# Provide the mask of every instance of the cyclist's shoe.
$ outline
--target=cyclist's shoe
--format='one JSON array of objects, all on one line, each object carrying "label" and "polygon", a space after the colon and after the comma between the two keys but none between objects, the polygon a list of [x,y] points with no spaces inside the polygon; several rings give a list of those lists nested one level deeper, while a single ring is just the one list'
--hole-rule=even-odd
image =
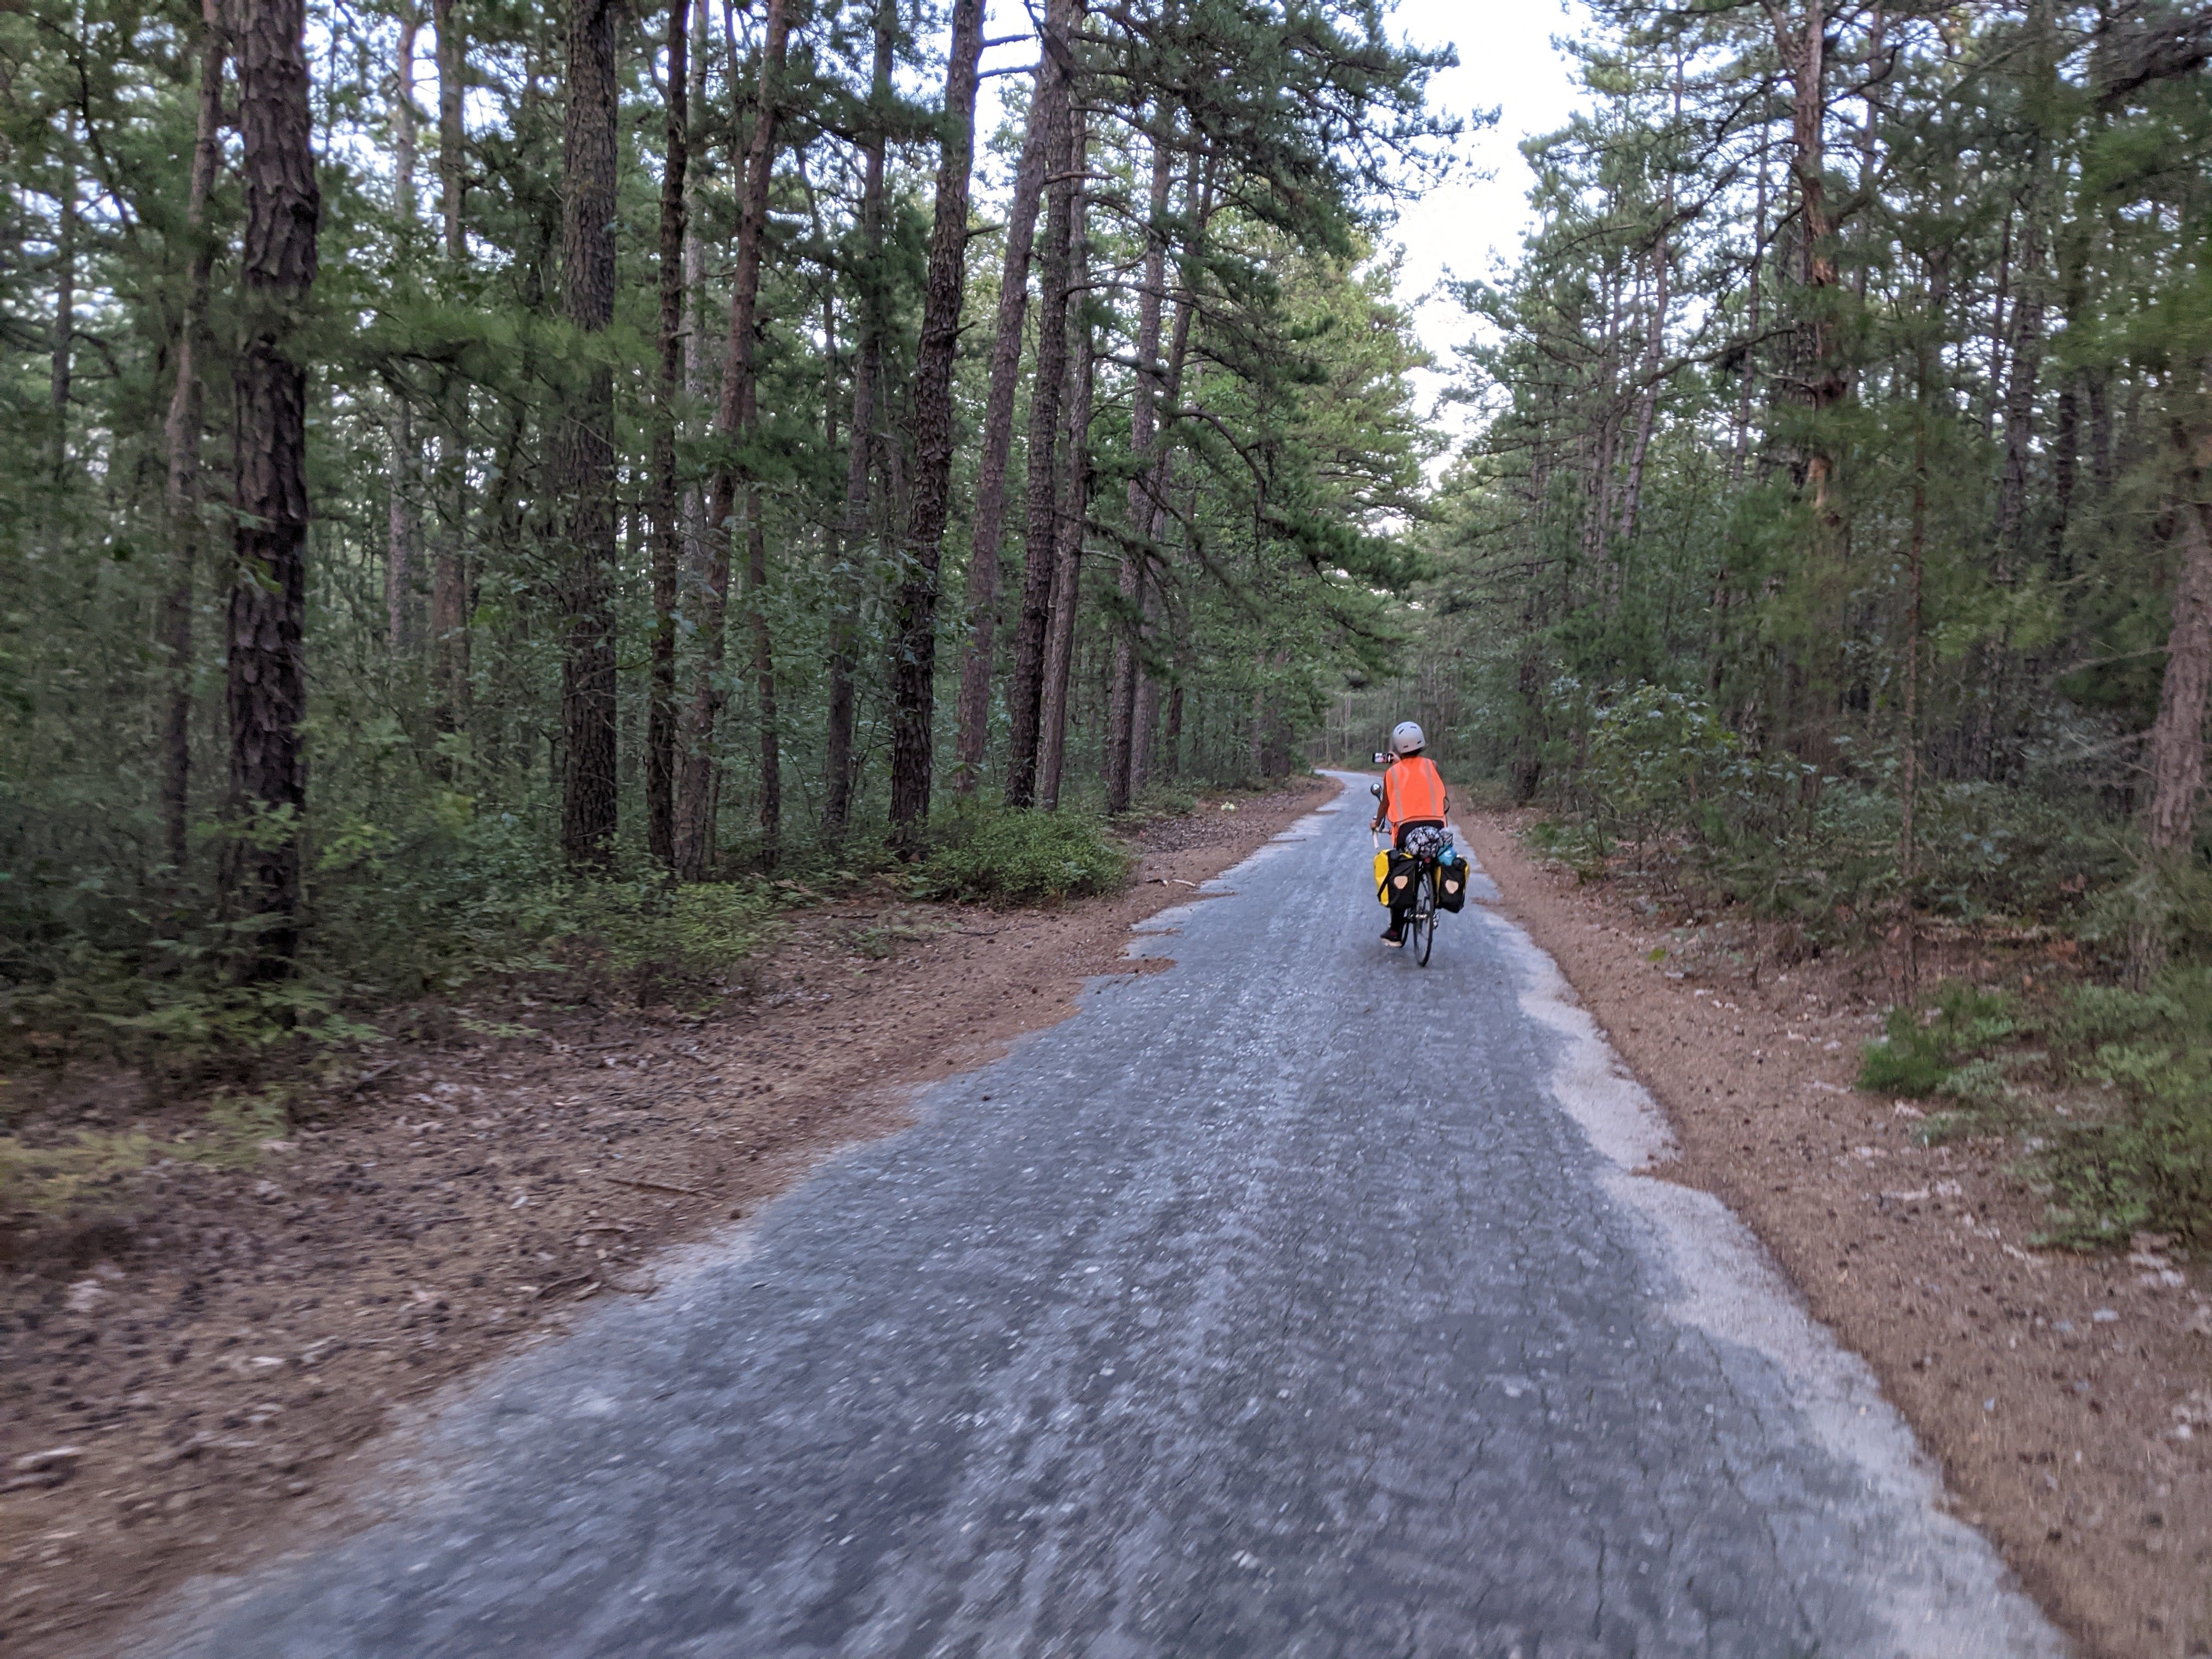
[{"label": "cyclist's shoe", "polygon": [[1393,948],[1401,947],[1405,942],[1401,926],[1395,922],[1379,936],[1386,945]]}]

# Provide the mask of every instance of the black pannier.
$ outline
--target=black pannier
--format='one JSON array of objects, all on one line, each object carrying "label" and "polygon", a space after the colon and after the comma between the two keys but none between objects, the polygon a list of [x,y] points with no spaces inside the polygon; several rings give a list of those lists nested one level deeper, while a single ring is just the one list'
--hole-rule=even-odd
[{"label": "black pannier", "polygon": [[1463,908],[1472,866],[1455,851],[1450,856],[1452,861],[1440,864],[1437,868],[1436,901],[1437,909],[1456,914]]},{"label": "black pannier", "polygon": [[1384,902],[1395,908],[1408,908],[1413,902],[1413,885],[1419,863],[1413,856],[1400,851],[1393,850],[1389,853],[1389,868],[1385,881]]}]

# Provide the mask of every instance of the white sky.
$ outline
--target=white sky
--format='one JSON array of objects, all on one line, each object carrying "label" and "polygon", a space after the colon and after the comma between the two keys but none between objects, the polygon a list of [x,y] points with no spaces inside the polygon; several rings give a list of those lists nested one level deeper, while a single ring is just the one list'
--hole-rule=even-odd
[{"label": "white sky", "polygon": [[[1421,46],[1455,46],[1461,64],[1431,79],[1431,106],[1458,117],[1496,108],[1499,120],[1464,141],[1452,177],[1425,199],[1405,209],[1390,238],[1405,249],[1401,294],[1413,307],[1421,340],[1439,360],[1439,369],[1421,375],[1421,393],[1432,401],[1449,382],[1454,349],[1472,333],[1472,324],[1455,302],[1433,291],[1447,276],[1487,276],[1516,256],[1527,225],[1528,169],[1516,147],[1524,137],[1560,128],[1582,94],[1570,61],[1551,44],[1555,36],[1579,34],[1587,24],[1579,0],[1396,0],[1390,24],[1394,33]],[[1021,0],[988,0],[988,36],[1024,33],[1030,26]],[[987,52],[986,67],[1032,63],[1036,48],[1027,40]],[[980,123],[988,131],[999,118],[996,94],[1009,80],[998,76],[985,82]],[[1453,406],[1437,416],[1454,433],[1463,430],[1473,411]]]},{"label": "white sky", "polygon": [[[1431,83],[1431,105],[1456,116],[1495,108],[1499,120],[1466,141],[1454,177],[1402,214],[1392,236],[1406,251],[1401,291],[1415,311],[1421,340],[1439,360],[1439,370],[1422,376],[1424,395],[1440,394],[1449,379],[1452,349],[1472,333],[1471,323],[1455,302],[1432,291],[1445,276],[1487,277],[1514,259],[1529,222],[1526,199],[1530,173],[1516,147],[1525,137],[1560,128],[1583,94],[1571,61],[1553,46],[1553,38],[1580,34],[1587,20],[1577,0],[1397,0],[1394,29],[1419,46],[1455,45],[1461,66],[1437,76]],[[1439,418],[1456,433],[1472,413],[1462,407],[1443,410]]]}]

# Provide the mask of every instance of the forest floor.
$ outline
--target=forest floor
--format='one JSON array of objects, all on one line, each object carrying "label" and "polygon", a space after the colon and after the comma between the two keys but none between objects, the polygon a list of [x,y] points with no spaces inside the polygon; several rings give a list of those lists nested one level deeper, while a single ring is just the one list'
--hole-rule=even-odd
[{"label": "forest floor", "polygon": [[[526,1342],[556,1334],[595,1295],[652,1295],[654,1252],[749,1215],[840,1146],[901,1127],[910,1090],[991,1060],[1014,1038],[1064,1018],[1088,976],[1159,967],[1124,957],[1130,927],[1247,855],[1334,787],[1321,779],[1291,780],[1273,793],[1218,796],[1137,832],[1144,859],[1125,893],[1032,911],[915,902],[890,881],[783,918],[779,942],[750,967],[740,992],[709,1012],[623,1006],[603,990],[580,1006],[489,986],[441,1011],[444,1041],[394,1042],[354,1085],[294,1107],[295,1128],[257,1139],[240,1124],[223,1159],[150,1164],[68,1218],[0,1216],[0,1650],[17,1659],[85,1653],[110,1626],[192,1573],[234,1571],[305,1525],[342,1522],[349,1477],[374,1464],[379,1431],[404,1422],[441,1387]],[[48,1078],[19,1133],[52,1135],[82,1124],[176,1141],[206,1122],[206,1100],[161,1102],[123,1073],[82,1068]]]},{"label": "forest floor", "polygon": [[[2142,1235],[2125,1258],[2036,1249],[2044,1206],[2014,1171],[2027,1148],[2016,1136],[1921,1144],[1919,1109],[1856,1089],[1861,1052],[1903,988],[1893,952],[1809,956],[1784,928],[1732,921],[1634,874],[1587,882],[1533,855],[1520,836],[1534,815],[1462,812],[1458,821],[1512,914],[1548,952],[1675,1126],[1684,1152],[1671,1177],[1720,1196],[1756,1231],[1842,1343],[1863,1355],[1944,1472],[1957,1512],[1992,1538],[2038,1601],[2091,1653],[2110,1659],[2179,1659],[2212,1653],[2212,1305],[2203,1273],[2167,1259],[2162,1241]],[[2013,988],[2068,970],[2065,942],[1957,929],[1923,945],[1923,983],[1945,975]]]}]

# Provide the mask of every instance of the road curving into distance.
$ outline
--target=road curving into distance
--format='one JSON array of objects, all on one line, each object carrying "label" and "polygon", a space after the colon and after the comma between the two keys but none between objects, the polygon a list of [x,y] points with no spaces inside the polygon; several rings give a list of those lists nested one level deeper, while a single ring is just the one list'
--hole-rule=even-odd
[{"label": "road curving into distance", "polygon": [[1942,1510],[1940,1486],[1864,1367],[1807,1318],[1757,1244],[1714,1199],[1636,1171],[1670,1153],[1663,1125],[1539,951],[1494,912],[1445,916],[1426,970],[1377,942],[1362,780],[1188,904],[1146,923],[1133,949],[1176,965],[1096,985],[1076,1016],[921,1097],[918,1127],[836,1158],[743,1232],[687,1258],[653,1297],[604,1309],[572,1337],[492,1370],[426,1431],[375,1526],[189,1593],[132,1652],[173,1659],[878,1656],[2042,1656],[2067,1651],[1979,1535]]}]

